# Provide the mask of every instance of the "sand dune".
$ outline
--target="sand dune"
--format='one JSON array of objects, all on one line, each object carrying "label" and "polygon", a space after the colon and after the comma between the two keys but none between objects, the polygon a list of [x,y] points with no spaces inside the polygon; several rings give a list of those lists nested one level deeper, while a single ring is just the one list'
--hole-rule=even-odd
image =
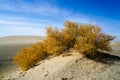
[{"label": "sand dune", "polygon": [[[0,61],[0,70],[2,73],[1,77],[5,78],[3,79],[6,80],[120,80],[120,51],[119,42],[115,42],[110,45],[113,47],[113,51],[111,54],[113,55],[110,55],[104,54],[104,61],[97,61],[90,59],[88,59],[80,55],[76,52],[67,53],[72,55],[66,56],[62,56],[62,55],[47,59],[42,61],[38,63],[38,66],[35,66],[35,67],[28,70],[29,71],[22,72],[17,65],[14,65],[11,60],[7,60],[7,59],[11,59],[14,54],[22,47],[19,46],[28,46],[28,44],[35,43],[40,40],[42,40],[43,39],[37,37],[31,38],[21,37],[16,37],[10,38],[12,37],[8,37],[4,38],[0,38],[0,59],[2,59],[2,61]],[[23,44],[22,45],[22,40],[25,43]],[[29,38],[30,41],[26,42]],[[5,51],[5,54],[3,54],[3,51]],[[16,40],[13,38],[17,38]],[[7,40],[6,41],[6,42],[3,41]],[[15,49],[16,51],[13,50]],[[21,40],[21,44],[20,42]],[[14,40],[16,41],[13,41]],[[10,47],[7,47],[8,46]],[[17,47],[18,46],[20,47]],[[73,55],[74,54],[76,55]]]},{"label": "sand dune", "polygon": [[[113,63],[109,64],[108,63],[104,64],[100,62],[97,62],[93,60],[90,60],[80,55],[78,58],[78,56],[70,55],[72,56],[68,56],[62,57],[64,56],[59,56],[41,61],[36,67],[32,68],[27,71],[23,72],[21,72],[19,68],[15,67],[14,66],[14,70],[12,66],[11,70],[7,70],[9,71],[4,74],[5,80],[11,79],[9,80],[120,80],[120,56],[118,60],[118,62],[114,57]],[[75,52],[74,53],[75,55]]]},{"label": "sand dune", "polygon": [[33,43],[43,39],[45,38],[41,36],[42,37],[38,36],[7,36],[5,37],[0,37],[0,44],[11,44],[16,43],[14,44],[18,43],[16,44],[21,43],[19,44],[24,43]]}]

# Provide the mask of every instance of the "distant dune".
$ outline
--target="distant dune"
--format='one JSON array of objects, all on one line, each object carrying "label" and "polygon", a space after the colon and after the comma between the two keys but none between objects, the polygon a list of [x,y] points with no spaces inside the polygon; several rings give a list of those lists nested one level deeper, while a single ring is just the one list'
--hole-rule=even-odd
[{"label": "distant dune", "polygon": [[34,36],[7,36],[5,37],[0,37],[0,60],[12,59],[13,55],[15,55],[22,47],[26,47],[30,45],[31,44],[35,44],[33,43],[39,42],[39,41],[44,39],[44,37]]},{"label": "distant dune", "polygon": [[44,37],[36,36],[7,36],[5,37],[0,37],[0,44],[11,44],[16,43],[18,44],[21,43],[19,44],[24,43],[31,43],[38,42],[40,40],[44,39]]}]

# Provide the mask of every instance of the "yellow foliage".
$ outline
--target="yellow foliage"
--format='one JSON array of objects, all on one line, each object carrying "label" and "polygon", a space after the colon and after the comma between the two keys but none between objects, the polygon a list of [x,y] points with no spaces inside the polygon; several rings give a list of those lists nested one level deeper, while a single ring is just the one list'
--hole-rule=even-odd
[{"label": "yellow foliage", "polygon": [[50,54],[54,54],[63,52],[65,49],[65,47],[63,43],[63,38],[62,33],[57,29],[58,28],[54,29],[50,27],[48,28],[47,29],[47,36],[45,40],[44,41],[46,47],[45,48],[46,52]]},{"label": "yellow foliage", "polygon": [[62,30],[63,38],[64,43],[67,49],[67,50],[74,47],[75,42],[77,37],[79,34],[79,29],[78,24],[74,22],[66,21],[65,24],[65,28]]},{"label": "yellow foliage", "polygon": [[85,54],[90,55],[92,55],[97,54],[95,53],[99,50],[110,51],[111,49],[109,45],[110,42],[114,37],[107,35],[106,34],[101,32],[101,28],[97,26],[97,27],[93,25],[81,25],[79,29],[79,33],[80,35],[76,40],[75,47],[74,45],[75,49],[76,49],[82,53]]},{"label": "yellow foliage", "polygon": [[21,68],[23,71],[24,71],[34,66],[35,66],[38,61],[42,60],[47,57],[47,53],[45,53],[43,45],[43,43],[38,43],[37,45],[29,46],[31,47],[21,49],[21,51],[15,55],[13,59],[14,61],[14,63],[18,64]]},{"label": "yellow foliage", "polygon": [[22,70],[26,70],[34,66],[39,61],[44,59],[50,55],[56,54],[59,53],[59,54],[71,49],[75,49],[80,52],[84,54],[85,55],[91,55],[93,56],[99,50],[110,51],[111,49],[111,47],[109,45],[111,40],[112,40],[116,37],[113,37],[102,32],[100,27],[93,25],[80,25],[80,27],[77,23],[73,22],[67,21],[65,23],[65,28],[61,29],[61,30],[57,28],[48,27],[47,30],[47,35],[45,40],[42,41],[44,42],[39,42],[39,43],[34,45],[27,48],[22,49],[19,53],[16,54],[14,58],[14,62],[20,66]]},{"label": "yellow foliage", "polygon": [[63,52],[70,49],[71,48],[73,48],[75,43],[75,40],[78,35],[79,30],[78,25],[78,24],[74,22],[66,21],[65,24],[65,28],[61,29],[63,30],[56,29],[58,28],[53,29],[52,27],[47,28],[47,36],[45,40],[44,39],[44,44],[45,42],[46,46],[45,49],[46,47],[46,52],[50,54],[62,53]]}]

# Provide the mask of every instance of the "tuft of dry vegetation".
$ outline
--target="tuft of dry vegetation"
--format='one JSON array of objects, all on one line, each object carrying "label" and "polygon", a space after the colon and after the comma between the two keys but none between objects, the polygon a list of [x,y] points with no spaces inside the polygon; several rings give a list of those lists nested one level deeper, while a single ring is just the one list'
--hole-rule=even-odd
[{"label": "tuft of dry vegetation", "polygon": [[35,45],[29,46],[31,47],[21,49],[21,51],[15,55],[13,59],[14,63],[18,64],[23,71],[27,70],[32,67],[36,65],[36,63],[37,63],[41,60],[45,59],[48,55],[47,54],[44,50],[44,46],[42,42],[40,43],[39,43]]},{"label": "tuft of dry vegetation", "polygon": [[76,42],[74,48],[75,46],[75,50],[76,49],[82,53],[85,54],[93,56],[95,53],[96,55],[99,50],[106,51],[111,51],[112,50],[109,44],[111,43],[109,42],[115,38],[115,37],[108,35],[102,32],[100,27],[92,25],[88,24],[90,25],[81,25],[79,29],[79,34],[80,36],[76,38]]},{"label": "tuft of dry vegetation", "polygon": [[47,35],[45,40],[44,41],[45,46],[45,50],[48,54],[53,55],[51,54],[62,53],[66,48],[66,47],[63,42],[63,38],[61,30],[60,32],[59,29],[55,28],[54,30],[52,27],[48,27],[50,28],[47,28]]},{"label": "tuft of dry vegetation", "polygon": [[65,24],[65,28],[61,29],[49,27],[45,30],[47,30],[47,34],[46,39],[41,42],[38,43],[38,44],[31,46],[27,48],[22,49],[20,52],[16,54],[13,60],[14,60],[14,62],[20,66],[22,70],[26,70],[32,67],[38,62],[46,58],[50,55],[56,54],[60,54],[66,51],[68,51],[72,49],[74,49],[78,51],[84,55],[95,56],[93,55],[98,53],[96,52],[100,50],[105,51],[111,51],[111,47],[109,46],[111,39],[112,41],[115,37],[108,35],[102,32],[100,27],[94,25],[88,24],[89,25],[84,24],[79,26],[78,24],[74,22],[66,21]]}]

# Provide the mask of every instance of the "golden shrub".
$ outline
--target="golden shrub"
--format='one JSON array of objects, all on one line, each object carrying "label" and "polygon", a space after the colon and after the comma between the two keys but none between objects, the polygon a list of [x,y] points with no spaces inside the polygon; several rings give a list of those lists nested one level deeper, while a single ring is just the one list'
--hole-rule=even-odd
[{"label": "golden shrub", "polygon": [[97,53],[96,52],[100,50],[109,51],[111,50],[111,47],[109,45],[111,40],[112,40],[116,37],[113,37],[102,32],[100,27],[93,25],[80,25],[80,27],[77,23],[73,22],[67,21],[65,23],[65,27],[62,29],[55,28],[49,27],[47,29],[47,35],[45,39],[45,40],[27,48],[22,49],[19,53],[15,55],[14,60],[14,62],[20,66],[22,70],[26,70],[34,66],[39,61],[44,59],[50,55],[56,54],[58,53],[62,53],[71,49],[74,49],[84,54],[85,55],[92,55],[92,56]]},{"label": "golden shrub", "polygon": [[73,48],[76,40],[76,38],[79,34],[79,29],[78,24],[74,22],[66,21],[65,24],[65,29],[64,27],[62,31],[63,35],[63,40],[67,50],[70,50],[68,49]]},{"label": "golden shrub", "polygon": [[36,65],[36,63],[40,61],[41,60],[42,60],[47,57],[47,54],[44,50],[43,43],[38,43],[37,45],[29,46],[31,47],[21,49],[21,51],[15,55],[13,59],[14,61],[14,63],[18,64],[23,71],[24,71]]},{"label": "golden shrub", "polygon": [[60,32],[61,31],[56,28],[54,29],[50,27],[48,28],[47,29],[47,36],[45,40],[44,41],[45,45],[45,49],[47,53],[52,54],[60,53],[64,51],[65,49],[65,45],[64,47],[62,33]]},{"label": "golden shrub", "polygon": [[74,47],[79,51],[84,54],[92,55],[97,54],[95,53],[99,50],[110,51],[111,49],[111,47],[109,45],[111,40],[115,38],[104,33],[102,33],[101,28],[97,26],[91,25],[81,25],[79,29],[79,35],[81,36],[77,37],[76,42]]},{"label": "golden shrub", "polygon": [[69,49],[74,47],[76,37],[77,37],[79,29],[78,26],[78,24],[74,22],[66,21],[65,24],[65,28],[61,29],[63,30],[56,29],[58,28],[53,29],[52,27],[47,28],[47,36],[45,40],[46,48],[47,53],[52,54],[61,53],[67,50],[69,50]]}]

